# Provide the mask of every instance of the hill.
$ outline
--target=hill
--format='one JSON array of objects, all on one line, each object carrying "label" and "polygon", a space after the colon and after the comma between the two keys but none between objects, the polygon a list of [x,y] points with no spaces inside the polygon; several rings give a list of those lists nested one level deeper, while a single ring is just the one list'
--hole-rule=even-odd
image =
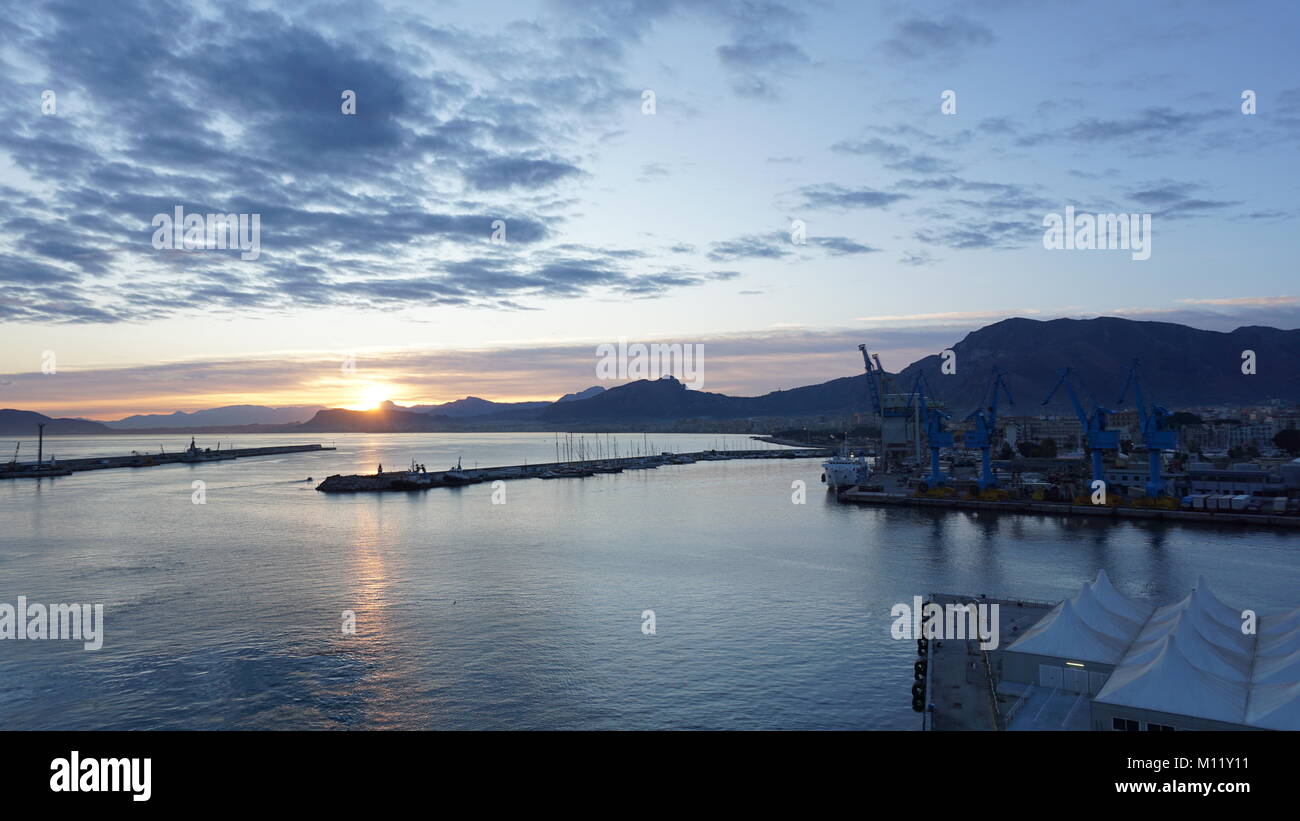
[{"label": "hill", "polygon": [[136,415],[105,423],[112,428],[122,430],[213,427],[261,424],[268,425],[288,424],[302,422],[310,418],[322,406],[292,406],[279,408],[257,405],[233,405],[191,412],[174,412],[170,414],[150,414]]},{"label": "hill", "polygon": [[12,409],[0,409],[0,435],[38,435],[38,424],[45,423],[44,433],[48,435],[81,435],[112,434],[112,430],[103,424],[89,420],[64,418],[52,418],[36,412]]}]

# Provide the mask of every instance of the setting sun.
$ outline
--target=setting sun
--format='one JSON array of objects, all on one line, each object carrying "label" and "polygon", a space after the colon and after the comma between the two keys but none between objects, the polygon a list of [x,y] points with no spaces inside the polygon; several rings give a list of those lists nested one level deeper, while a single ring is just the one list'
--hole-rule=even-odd
[{"label": "setting sun", "polygon": [[372,410],[377,408],[385,401],[391,398],[394,391],[393,386],[385,383],[372,383],[365,386],[357,402],[346,407],[351,410]]}]

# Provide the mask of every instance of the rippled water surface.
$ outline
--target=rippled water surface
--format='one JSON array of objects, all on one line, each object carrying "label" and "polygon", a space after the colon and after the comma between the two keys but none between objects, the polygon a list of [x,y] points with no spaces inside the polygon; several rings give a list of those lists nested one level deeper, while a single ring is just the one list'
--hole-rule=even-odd
[{"label": "rippled water surface", "polygon": [[[328,496],[313,489],[325,475],[402,467],[414,459],[439,470],[462,456],[465,466],[553,461],[556,440],[545,434],[396,435],[233,436],[235,447],[337,439],[338,451],[76,474],[64,478],[0,482],[0,601],[99,602],[106,606],[104,647],[86,652],[77,642],[0,640],[0,727],[7,729],[316,728],[915,728],[909,693],[914,646],[889,638],[891,605],[933,591],[1058,600],[1105,567],[1122,591],[1163,603],[1182,596],[1202,573],[1225,602],[1267,611],[1300,605],[1300,534],[1253,529],[1083,521],[837,505],[824,495],[818,460],[712,462],[576,479],[508,481],[503,504],[494,504],[489,484],[400,494]],[[184,448],[188,437],[49,438],[46,447],[66,457]],[[686,451],[723,445],[752,446],[739,436],[622,436],[620,447]],[[657,635],[643,635],[641,613],[655,610]],[[356,613],[355,636],[340,629],[345,609]],[[791,503],[797,479],[807,484],[807,504]],[[205,482],[206,504],[192,504],[193,481]]]}]

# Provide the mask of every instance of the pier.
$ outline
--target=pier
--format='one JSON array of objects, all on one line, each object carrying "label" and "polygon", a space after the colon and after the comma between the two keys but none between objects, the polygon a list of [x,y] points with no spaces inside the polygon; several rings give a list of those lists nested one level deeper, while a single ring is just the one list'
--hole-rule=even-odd
[{"label": "pier", "polygon": [[665,453],[658,456],[627,457],[480,468],[453,469],[442,471],[395,471],[373,474],[335,475],[327,477],[316,489],[328,493],[376,492],[421,490],[437,487],[451,487],[497,480],[581,478],[601,473],[618,473],[626,470],[653,469],[663,466],[708,461],[721,461],[741,459],[795,459],[824,458],[834,454],[832,449],[786,449],[707,451],[688,453]]},{"label": "pier", "polygon": [[19,478],[36,478],[69,475],[75,472],[120,468],[150,467],[165,464],[196,464],[231,460],[259,456],[336,450],[319,444],[272,446],[212,451],[192,446],[190,448],[172,453],[137,453],[125,456],[95,457],[52,460],[29,464],[11,463],[0,466],[0,479]]},{"label": "pier", "polygon": [[1001,609],[997,647],[989,650],[982,649],[978,638],[933,640],[924,651],[918,647],[917,661],[925,661],[925,672],[917,677],[918,683],[923,682],[923,701],[922,730],[960,730],[999,731],[1009,729],[1021,705],[1018,700],[998,691],[998,682],[1001,678],[1002,651],[1056,606],[1047,602],[932,593],[926,601],[944,607],[955,604],[975,604],[996,605]]},{"label": "pier", "polygon": [[850,488],[840,493],[838,497],[841,501],[875,505],[891,505],[1047,515],[1082,516],[1118,519],[1149,519],[1183,522],[1249,524],[1271,527],[1300,528],[1300,516],[1283,514],[1173,509],[1116,505],[1097,505],[1023,500],[995,501],[965,498],[921,496]]}]

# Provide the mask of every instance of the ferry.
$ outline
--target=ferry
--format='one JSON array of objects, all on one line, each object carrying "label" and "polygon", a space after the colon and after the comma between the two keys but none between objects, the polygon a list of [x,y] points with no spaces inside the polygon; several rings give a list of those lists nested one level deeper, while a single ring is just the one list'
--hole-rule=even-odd
[{"label": "ferry", "polygon": [[822,464],[823,472],[821,479],[827,486],[829,490],[840,491],[856,485],[863,485],[868,483],[873,469],[864,455],[855,456],[843,449],[840,454],[832,457]]}]

